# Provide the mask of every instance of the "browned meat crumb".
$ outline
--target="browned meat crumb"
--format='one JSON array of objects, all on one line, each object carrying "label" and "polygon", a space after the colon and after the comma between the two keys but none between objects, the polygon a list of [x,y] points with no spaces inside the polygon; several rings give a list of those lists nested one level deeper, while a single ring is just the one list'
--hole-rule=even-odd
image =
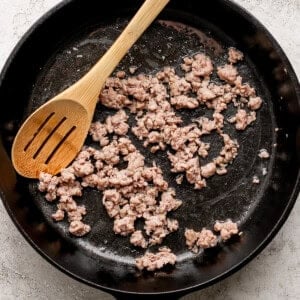
[{"label": "browned meat crumb", "polygon": [[231,220],[228,220],[224,222],[217,221],[214,226],[214,230],[217,232],[220,232],[221,239],[224,241],[228,240],[232,236],[238,234],[239,230],[238,229],[237,223],[232,222]]},{"label": "browned meat crumb", "polygon": [[194,56],[194,59],[191,66],[192,66],[192,71],[195,76],[201,76],[205,77],[210,75],[211,74],[213,70],[213,66],[210,58],[204,54],[202,53],[201,53]]},{"label": "browned meat crumb", "polygon": [[203,228],[199,234],[198,235],[198,239],[196,243],[196,245],[204,249],[209,248],[215,247],[217,244],[217,238],[213,233],[212,231],[207,229]]},{"label": "browned meat crumb", "polygon": [[242,77],[238,75],[234,83],[236,85],[232,88],[232,92],[237,95],[239,95],[242,97],[246,97],[246,98],[251,96],[255,97],[256,93],[255,94],[255,89],[248,84],[249,83],[243,84],[242,81]]},{"label": "browned meat crumb", "polygon": [[181,64],[181,67],[183,71],[187,72],[191,71],[193,60],[193,59],[189,57],[184,57],[186,58],[183,58],[184,63]]},{"label": "browned meat crumb", "polygon": [[52,213],[52,218],[56,221],[62,221],[64,218],[65,214],[63,210],[59,209],[53,214]]},{"label": "browned meat crumb", "polygon": [[107,117],[106,122],[106,128],[108,133],[115,133],[118,135],[126,135],[129,127],[130,126],[126,123],[128,119],[128,117],[125,111],[123,110],[119,110],[115,115]]},{"label": "browned meat crumb", "polygon": [[243,60],[244,55],[243,54],[243,53],[235,48],[231,47],[230,46],[228,53],[228,57],[229,55],[228,59],[229,63],[233,63],[233,64],[238,62],[239,60]]},{"label": "browned meat crumb", "polygon": [[[58,222],[66,219],[70,223],[69,232],[76,236],[82,236],[90,231],[90,227],[82,221],[87,212],[84,206],[78,206],[75,199],[82,194],[82,188],[91,187],[103,191],[102,202],[108,214],[114,221],[114,233],[124,236],[130,235],[130,242],[137,247],[146,248],[150,245],[160,244],[167,235],[179,229],[178,220],[168,218],[168,213],[177,209],[183,203],[176,198],[175,190],[169,188],[162,171],[154,162],[152,166],[145,165],[145,157],[139,152],[126,135],[129,129],[128,118],[125,108],[136,116],[136,123],[130,130],[151,152],[164,151],[169,147],[168,157],[174,173],[183,173],[176,177],[177,184],[181,184],[185,175],[188,182],[197,190],[206,187],[206,178],[227,173],[227,167],[238,154],[239,143],[224,131],[224,112],[232,102],[237,111],[229,121],[239,130],[245,130],[256,118],[256,111],[262,106],[262,99],[256,95],[256,90],[243,80],[234,64],[243,59],[243,54],[235,48],[230,48],[228,52],[228,64],[217,67],[217,73],[223,84],[212,83],[210,77],[214,69],[211,59],[203,53],[184,58],[181,67],[185,74],[180,77],[173,67],[167,67],[153,75],[139,74],[135,76],[129,76],[123,71],[116,72],[116,77],[108,78],[99,97],[99,102],[107,107],[117,110],[115,114],[106,118],[102,123],[97,121],[91,125],[89,132],[94,142],[99,142],[100,150],[85,146],[72,163],[57,176],[41,173],[39,187],[40,191],[44,192],[47,201],[58,201],[57,210],[51,217]],[[187,228],[185,233],[187,246],[196,253],[201,248],[214,247],[218,241],[216,235],[210,230],[203,228],[199,233]],[[136,262],[140,269],[154,270],[164,265],[164,256],[173,265],[177,257],[168,250],[162,250],[156,254],[149,253]],[[214,132],[221,136],[224,144],[218,156],[202,166],[200,159],[208,156],[211,144],[202,142],[201,137]],[[212,117],[202,116],[186,125],[177,113],[179,109],[194,109],[202,105],[212,112]],[[215,223],[215,231],[220,232],[222,240],[226,240],[238,230],[236,224],[229,221]],[[135,228],[135,221],[141,217],[145,222],[144,234]],[[127,167],[119,170],[118,165],[122,161],[127,162]],[[134,74],[137,67],[131,66],[128,73]],[[267,158],[268,153],[261,152],[262,158]],[[266,174],[265,168],[261,171]]]},{"label": "browned meat crumb", "polygon": [[225,134],[221,134],[222,137],[224,142],[224,146],[222,148],[218,157],[214,159],[214,163],[215,163],[217,167],[216,172],[219,175],[223,175],[227,173],[227,171],[226,166],[233,161],[233,159],[237,156],[238,152],[238,148],[239,146],[237,142],[237,141],[231,139],[229,135]]},{"label": "browned meat crumb", "polygon": [[265,149],[260,149],[259,152],[258,156],[263,159],[268,159],[270,156],[267,150]]},{"label": "browned meat crumb", "polygon": [[249,108],[252,110],[257,110],[261,107],[262,103],[262,99],[259,97],[249,97],[248,105],[248,109]]},{"label": "browned meat crumb", "polygon": [[146,269],[148,271],[154,271],[160,269],[166,265],[168,264],[173,265],[176,263],[176,256],[172,253],[170,249],[166,247],[162,247],[164,248],[160,248],[158,252],[154,253],[146,252],[145,255],[136,259],[136,267],[140,270]]},{"label": "browned meat crumb", "polygon": [[133,233],[132,234],[130,238],[130,243],[136,246],[143,248],[147,248],[148,244],[148,243],[144,237],[141,230],[138,230]]},{"label": "browned meat crumb", "polygon": [[256,116],[255,112],[250,112],[248,115],[246,111],[242,109],[238,109],[236,116],[235,114],[236,129],[239,130],[245,130],[247,126],[256,120]]},{"label": "browned meat crumb", "polygon": [[171,99],[171,103],[176,109],[180,109],[184,108],[193,109],[199,106],[199,102],[195,98],[186,96],[187,95],[177,95],[179,96],[173,97]]},{"label": "browned meat crumb", "polygon": [[69,229],[70,233],[74,235],[75,236],[80,237],[86,235],[91,229],[89,225],[87,225],[80,221],[72,221],[70,224]]},{"label": "browned meat crumb", "polygon": [[122,218],[115,218],[114,225],[113,229],[115,233],[125,236],[135,231],[134,223],[136,219],[136,217],[134,216],[125,216]]},{"label": "browned meat crumb", "polygon": [[53,176],[49,174],[42,172],[41,171],[39,178],[39,185],[38,187],[41,192],[46,192],[45,199],[50,202],[55,200],[57,197],[57,188],[60,182],[59,178],[57,176]]},{"label": "browned meat crumb", "polygon": [[217,245],[218,239],[216,235],[210,230],[204,228],[199,232],[195,231],[192,229],[186,229],[185,232],[186,244],[190,250],[198,254],[199,248],[205,249],[214,247]]},{"label": "browned meat crumb", "polygon": [[107,136],[107,130],[105,124],[101,124],[100,122],[94,122],[96,123],[92,123],[90,127],[89,132],[91,135],[94,141],[99,141],[101,146],[104,146],[108,144],[109,142],[109,140]]},{"label": "browned meat crumb", "polygon": [[[204,228],[198,232],[191,229],[186,229],[185,232],[186,245],[193,253],[198,253],[200,248],[204,249],[213,247],[217,246],[219,239],[220,238],[216,235],[209,229]],[[220,237],[222,241],[227,241],[230,237],[239,233],[239,231],[236,223],[234,223],[230,220],[224,221],[226,222],[217,221],[214,226],[214,231],[220,233]]]},{"label": "browned meat crumb", "polygon": [[212,176],[216,173],[216,167],[215,163],[211,162],[212,163],[209,163],[201,167],[201,174],[203,177],[208,178]]},{"label": "browned meat crumb", "polygon": [[[186,229],[185,231],[186,245],[187,245],[189,249],[193,249],[198,239],[198,232],[197,232],[192,229]],[[198,252],[198,249],[196,249],[196,252]]]},{"label": "browned meat crumb", "polygon": [[217,73],[221,80],[227,81],[227,82],[232,84],[236,81],[238,73],[236,67],[232,66],[234,65],[227,64],[225,65],[217,68]]}]

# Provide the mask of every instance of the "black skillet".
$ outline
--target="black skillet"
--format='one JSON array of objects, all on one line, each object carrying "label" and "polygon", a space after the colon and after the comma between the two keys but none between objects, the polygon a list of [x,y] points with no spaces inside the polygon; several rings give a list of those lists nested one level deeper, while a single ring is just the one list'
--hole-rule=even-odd
[{"label": "black skillet", "polygon": [[[0,78],[0,98],[7,107],[0,109],[1,143],[1,166],[0,177],[1,197],[8,212],[17,227],[32,246],[46,259],[60,270],[85,283],[108,292],[118,297],[138,296],[142,294],[179,297],[194,290],[203,288],[216,282],[235,272],[256,256],[271,240],[286,220],[296,200],[299,190],[300,87],[294,72],[287,58],[278,44],[263,26],[245,10],[229,1],[172,0],[158,19],[170,22],[156,22],[142,37],[119,66],[126,71],[130,65],[139,66],[138,72],[153,72],[166,65],[178,67],[183,56],[203,50],[214,59],[216,64],[224,63],[226,46],[236,46],[245,53],[245,61],[237,66],[245,80],[253,84],[265,102],[258,114],[256,123],[244,132],[238,133],[228,125],[225,129],[240,142],[239,155],[229,169],[228,175],[215,177],[209,180],[207,189],[195,191],[186,183],[179,187],[175,185],[175,177],[167,171],[170,167],[163,154],[152,156],[135,141],[150,163],[154,158],[163,169],[170,185],[176,187],[177,195],[185,203],[173,215],[180,222],[180,230],[166,238],[164,244],[169,245],[179,258],[175,268],[167,268],[155,273],[138,273],[134,267],[134,258],[144,252],[130,246],[128,239],[113,235],[112,224],[101,204],[101,193],[88,189],[80,202],[86,205],[88,212],[85,221],[93,227],[91,233],[83,238],[75,238],[68,235],[66,222],[54,224],[48,216],[56,207],[47,203],[37,191],[36,182],[17,177],[12,168],[9,156],[12,139],[23,120],[31,111],[84,74],[110,45],[143,1],[127,0],[93,1],[75,0],[65,1],[53,9],[35,24],[23,38],[8,59]],[[185,248],[183,234],[185,227],[197,229],[212,226],[215,219],[231,218],[239,223],[243,235],[213,249],[194,255]],[[181,114],[186,122],[195,116],[208,114],[203,108],[193,111],[182,111]],[[267,148],[271,155],[269,160],[263,161],[256,156],[259,148]],[[99,106],[94,118],[101,120],[112,111]],[[211,156],[216,154],[221,145],[216,135],[209,140],[214,142]],[[261,182],[258,186],[251,183],[253,175],[258,175]],[[262,175],[262,168],[267,168],[267,175]]]}]

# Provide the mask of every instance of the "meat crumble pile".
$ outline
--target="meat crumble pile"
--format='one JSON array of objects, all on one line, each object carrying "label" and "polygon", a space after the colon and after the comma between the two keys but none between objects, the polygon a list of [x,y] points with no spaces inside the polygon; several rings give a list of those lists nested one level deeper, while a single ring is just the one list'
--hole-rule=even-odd
[{"label": "meat crumble pile", "polygon": [[220,236],[218,236],[211,230],[204,228],[199,232],[195,231],[192,229],[186,229],[185,232],[186,244],[190,250],[194,252],[194,253],[198,253],[200,248],[205,249],[215,247],[219,242],[226,241],[234,235],[239,234],[238,225],[229,219],[223,222],[217,221],[214,225],[214,231],[220,234]]},{"label": "meat crumble pile", "polygon": [[[231,102],[236,108],[236,113],[226,121],[235,125],[236,130],[244,130],[256,120],[256,111],[262,106],[262,99],[256,95],[255,89],[243,81],[234,64],[243,59],[243,53],[233,48],[229,48],[227,64],[217,67],[216,72],[222,83],[217,84],[210,81],[214,69],[213,63],[207,55],[200,53],[190,57],[185,57],[181,66],[184,76],[179,76],[173,67],[167,67],[153,75],[140,74],[136,76],[127,77],[125,71],[119,71],[115,77],[108,78],[99,98],[99,102],[106,107],[117,110],[115,114],[106,118],[103,123],[97,121],[91,125],[89,133],[94,141],[99,143],[101,149],[85,146],[70,166],[62,171],[58,177],[44,173],[40,174],[39,190],[46,193],[46,199],[51,202],[58,199],[57,210],[51,217],[56,221],[63,221],[67,216],[70,233],[76,236],[83,236],[92,229],[82,221],[86,211],[85,206],[78,206],[74,198],[82,195],[83,188],[90,187],[95,188],[103,192],[102,202],[108,214],[114,221],[113,232],[122,236],[130,236],[130,242],[135,246],[143,248],[161,244],[167,235],[177,230],[179,226],[178,221],[168,217],[168,213],[181,207],[182,201],[176,198],[175,190],[169,187],[163,176],[162,169],[153,162],[149,167],[145,163],[145,158],[136,148],[127,135],[129,130],[127,110],[135,115],[136,123],[131,129],[132,133],[153,153],[166,150],[172,167],[171,172],[179,174],[176,181],[180,185],[184,177],[196,190],[206,187],[206,179],[214,175],[223,175],[227,173],[227,166],[232,163],[238,153],[239,143],[223,131],[224,123],[223,113]],[[216,246],[219,240],[225,241],[238,232],[237,224],[229,220],[223,222],[215,222],[214,231],[220,233],[220,238],[210,230],[203,228],[199,233],[190,228],[185,231],[186,244],[193,252],[198,252],[200,248],[207,248]],[[136,260],[136,268],[152,271],[160,268],[166,264],[175,264],[176,258],[169,248],[163,247],[156,253],[147,252],[144,256]],[[213,132],[219,134],[223,142],[223,146],[219,154],[208,163],[201,165],[200,159],[208,156],[211,144],[201,141],[202,137]],[[212,111],[212,118],[200,117],[183,126],[183,120],[175,111],[182,109],[194,109],[202,105]],[[138,218],[144,220],[143,230],[136,230],[135,223]],[[119,164],[126,161],[127,167],[122,169]],[[260,154],[266,158],[265,153]]]}]

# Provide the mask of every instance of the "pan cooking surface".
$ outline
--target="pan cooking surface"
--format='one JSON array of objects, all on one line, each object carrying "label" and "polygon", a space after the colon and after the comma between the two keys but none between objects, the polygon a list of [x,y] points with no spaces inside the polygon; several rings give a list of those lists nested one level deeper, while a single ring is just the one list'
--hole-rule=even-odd
[{"label": "pan cooking surface", "polygon": [[[233,273],[257,255],[275,235],[288,216],[299,192],[299,134],[300,90],[298,81],[288,60],[278,44],[262,25],[244,10],[228,0],[202,1],[190,0],[184,1],[172,0],[159,18],[165,22],[156,22],[142,37],[127,55],[118,68],[127,71],[131,65],[139,66],[137,72],[153,73],[168,65],[176,67],[178,73],[182,57],[203,51],[208,54],[217,65],[224,63],[227,47],[234,46],[245,53],[245,60],[238,64],[239,72],[255,89],[264,102],[257,114],[257,121],[242,132],[237,132],[232,125],[225,125],[225,132],[237,139],[240,146],[238,155],[225,176],[214,176],[208,180],[208,187],[198,191],[184,181],[180,187],[175,184],[176,174],[169,173],[170,167],[165,153],[150,154],[131,134],[134,143],[145,156],[148,166],[154,159],[163,170],[165,177],[184,204],[169,216],[179,220],[180,230],[169,235],[162,244],[171,247],[178,258],[175,268],[165,268],[154,273],[137,273],[133,260],[144,253],[130,245],[128,237],[116,236],[113,232],[113,222],[107,215],[102,205],[101,192],[91,189],[86,189],[82,198],[75,200],[88,208],[84,222],[92,226],[92,231],[83,238],[69,236],[67,221],[56,223],[49,216],[55,211],[56,203],[48,203],[37,189],[37,182],[22,178],[14,173],[9,157],[13,138],[23,119],[36,108],[85,74],[117,37],[127,22],[141,4],[143,0],[111,0],[106,3],[104,11],[102,1],[69,0],[63,2],[40,20],[22,40],[10,57],[0,77],[0,99],[7,99],[5,109],[0,109],[0,128],[1,132],[0,153],[1,168],[0,177],[0,193],[7,211],[22,234],[39,253],[60,270],[88,284],[115,294],[128,293],[125,297],[131,299],[134,294],[174,293],[178,296],[209,285]],[[198,230],[205,226],[210,229],[215,220],[230,218],[239,223],[243,235],[218,246],[195,255],[186,248],[183,234],[186,227]],[[201,108],[195,110],[184,110],[179,112],[186,125],[192,118],[212,114],[209,110]],[[212,134],[204,140],[213,143],[208,160],[218,153],[222,144],[218,136]],[[94,118],[101,121],[114,112],[98,105]],[[266,148],[271,155],[270,160],[261,160],[257,155],[260,148]],[[253,174],[260,178],[259,186],[252,183]],[[232,107],[228,107],[225,117],[232,115]],[[269,171],[266,176],[262,176],[262,167]],[[135,121],[131,118],[129,122],[132,127]],[[86,144],[92,144],[89,138]],[[214,73],[213,80],[218,80]]]},{"label": "pan cooking surface", "polygon": [[[224,132],[237,139],[240,146],[237,158],[228,168],[228,174],[223,176],[214,176],[207,181],[207,187],[201,190],[194,190],[192,185],[184,181],[182,185],[177,185],[175,181],[176,175],[170,172],[170,165],[165,152],[160,151],[152,155],[133,134],[129,134],[135,145],[145,156],[148,166],[154,161],[161,167],[170,186],[176,188],[177,198],[183,200],[183,205],[176,211],[168,215],[179,221],[179,230],[165,238],[163,245],[169,246],[178,257],[178,266],[186,260],[196,261],[205,260],[204,253],[196,255],[190,252],[185,245],[184,230],[189,227],[199,231],[202,227],[212,228],[214,221],[229,218],[238,223],[245,235],[240,238],[234,239],[224,247],[243,242],[244,237],[247,236],[247,227],[243,225],[250,219],[261,200],[268,185],[271,185],[275,151],[275,122],[272,102],[254,66],[245,53],[246,59],[238,64],[238,69],[244,80],[254,86],[258,94],[263,100],[263,105],[257,114],[257,120],[244,131],[237,132],[233,125],[225,124]],[[183,57],[199,52],[204,52],[210,56],[217,66],[226,62],[227,47],[239,45],[224,34],[214,28],[205,27],[197,29],[178,23],[166,21],[154,23],[133,47],[117,69],[128,72],[130,66],[138,66],[137,73],[154,73],[166,66],[174,66],[180,75],[180,65]],[[34,86],[28,108],[27,114],[80,78],[99,58],[108,48],[126,25],[127,19],[118,20],[89,26],[65,41],[41,69]],[[113,220],[109,218],[102,204],[102,193],[94,189],[85,189],[82,197],[76,200],[78,204],[84,204],[88,212],[83,221],[93,228],[88,235],[82,238],[76,238],[69,235],[67,221],[55,223],[50,217],[56,210],[56,203],[49,204],[37,189],[37,181],[28,181],[29,192],[35,204],[42,212],[48,223],[65,239],[72,243],[77,248],[95,259],[100,258],[132,266],[131,272],[134,272],[134,258],[143,254],[144,250],[137,249],[129,243],[129,237],[123,237],[113,234]],[[194,118],[201,116],[211,116],[212,111],[203,107],[193,110],[177,111],[187,125]],[[212,144],[208,159],[201,160],[202,164],[216,156],[222,147],[220,137],[213,133],[202,139]],[[115,112],[98,104],[94,119],[101,121]],[[269,160],[262,160],[257,155],[260,148],[266,148],[272,156]],[[260,179],[260,185],[252,184],[252,178],[256,174]],[[225,117],[231,116],[235,110],[230,106],[225,113]],[[88,137],[86,144],[98,147]],[[136,123],[132,114],[129,121],[130,126]],[[262,176],[262,168],[267,168],[268,172],[266,176]],[[212,254],[217,256],[218,250],[212,250]],[[216,74],[212,78],[218,83]]]}]

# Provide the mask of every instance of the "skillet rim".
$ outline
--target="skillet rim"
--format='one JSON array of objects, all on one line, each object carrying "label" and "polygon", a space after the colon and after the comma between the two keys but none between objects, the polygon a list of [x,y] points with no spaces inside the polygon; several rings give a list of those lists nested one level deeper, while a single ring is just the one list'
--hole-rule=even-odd
[{"label": "skillet rim", "polygon": [[[114,296],[127,295],[142,295],[146,296],[155,295],[165,295],[176,294],[182,296],[189,293],[212,285],[226,278],[235,273],[255,258],[272,241],[288,218],[295,204],[300,192],[300,169],[299,169],[294,187],[286,206],[277,222],[270,232],[258,246],[240,262],[221,274],[209,280],[186,288],[165,292],[131,292],[103,286],[90,281],[75,274],[63,267],[46,254],[28,235],[18,222],[7,203],[5,193],[0,189],[0,197],[8,214],[18,230],[33,249],[41,256],[52,265],[70,277],[89,286],[96,288],[109,293]],[[275,38],[263,24],[253,15],[248,10],[232,0],[222,0],[226,5],[262,31],[268,38],[274,48],[279,55],[284,65],[291,80],[294,89],[296,93],[296,99],[300,107],[300,84],[296,74],[290,61],[281,47]],[[23,35],[11,52],[2,69],[0,75],[0,89],[1,89],[3,81],[16,55],[34,31],[48,19],[52,17],[57,12],[64,7],[69,5],[75,0],[66,0],[59,3],[50,9],[31,25],[31,26]]]}]

